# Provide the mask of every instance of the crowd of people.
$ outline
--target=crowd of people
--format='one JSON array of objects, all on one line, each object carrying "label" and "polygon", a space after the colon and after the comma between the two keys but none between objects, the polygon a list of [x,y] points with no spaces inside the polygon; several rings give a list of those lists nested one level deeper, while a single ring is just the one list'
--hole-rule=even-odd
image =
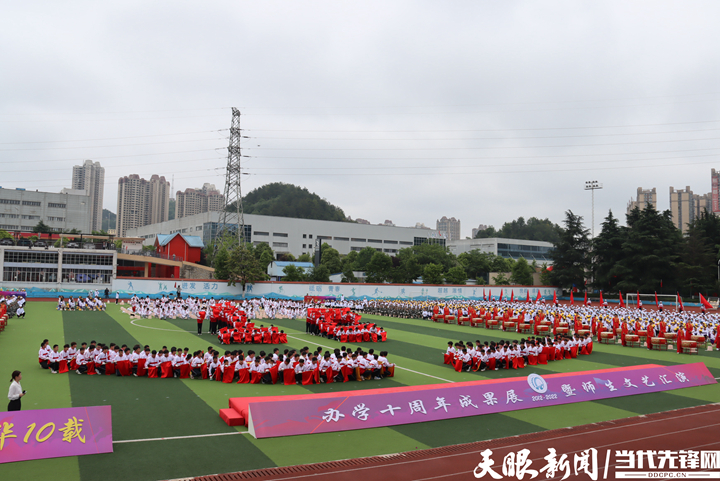
[{"label": "crowd of people", "polygon": [[189,349],[163,346],[161,350],[153,350],[148,346],[107,345],[93,341],[88,344],[84,342],[78,347],[76,341],[61,348],[56,344],[51,347],[47,339],[42,341],[38,355],[40,366],[53,374],[74,372],[80,375],[107,375],[157,378],[204,379],[220,381],[227,383],[252,383],[275,384],[280,378],[284,384],[309,384],[368,380],[394,376],[394,364],[388,361],[388,354],[385,350],[376,354],[372,348],[366,352],[360,348],[353,352],[344,347],[325,352],[321,346],[312,352],[307,346],[298,351],[285,349],[283,353],[276,347],[271,353],[239,350],[221,352],[209,345],[207,351],[198,350],[191,353]]},{"label": "crowd of people", "polygon": [[382,327],[378,327],[375,323],[361,323],[362,314],[352,311],[350,307],[334,308],[316,307],[307,309],[306,328],[306,333],[341,342],[383,342],[387,340],[387,333]]},{"label": "crowd of people", "polygon": [[508,369],[520,369],[528,365],[546,364],[551,361],[576,358],[580,355],[591,355],[593,348],[592,336],[588,333],[581,335],[576,333],[572,336],[562,335],[539,337],[530,337],[511,341],[507,340],[493,341],[457,342],[449,341],[447,349],[444,355],[444,363],[452,365],[456,371],[478,371]]},{"label": "crowd of people", "polygon": [[89,296],[84,297],[78,296],[77,298],[69,297],[67,299],[63,296],[59,296],[57,306],[57,310],[64,311],[83,311],[87,310],[92,311],[104,311],[106,308],[106,304],[100,297],[87,295]]},{"label": "crowd of people", "polygon": [[702,336],[720,346],[720,314],[707,312],[703,310],[697,312],[664,306],[660,303],[650,306],[620,306],[616,304],[601,303],[559,304],[542,300],[538,302],[527,302],[500,300],[478,300],[458,299],[447,301],[377,300],[369,301],[365,309],[369,313],[373,313],[395,317],[406,317],[431,320],[438,311],[442,313],[447,309],[448,314],[456,319],[469,316],[472,310],[479,315],[494,318],[516,319],[535,326],[539,320],[548,320],[553,328],[561,323],[567,323],[571,329],[584,327],[596,335],[601,331],[610,331],[615,328],[626,326],[628,333],[649,332],[653,337],[665,333],[677,333],[681,331],[686,338],[690,336]]},{"label": "crowd of people", "polygon": [[27,301],[25,295],[10,295],[0,297],[0,315],[7,315],[11,319],[16,316],[19,318],[25,318],[25,306]]}]

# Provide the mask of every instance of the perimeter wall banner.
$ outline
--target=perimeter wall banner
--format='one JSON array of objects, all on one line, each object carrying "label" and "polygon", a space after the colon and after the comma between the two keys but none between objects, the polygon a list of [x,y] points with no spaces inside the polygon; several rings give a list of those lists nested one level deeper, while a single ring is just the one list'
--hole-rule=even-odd
[{"label": "perimeter wall banner", "polygon": [[703,362],[670,366],[649,365],[581,372],[544,375],[532,374],[526,377],[518,378],[432,385],[419,389],[394,391],[391,387],[380,394],[362,394],[362,391],[339,393],[333,397],[317,397],[310,395],[303,399],[249,403],[249,431],[257,438],[353,430],[424,422],[572,403],[664,391],[717,383]]},{"label": "perimeter wall banner", "polygon": [[[113,452],[111,406],[93,406],[87,407],[0,412],[0,463],[60,457]],[[49,472],[49,478],[55,477]]]}]

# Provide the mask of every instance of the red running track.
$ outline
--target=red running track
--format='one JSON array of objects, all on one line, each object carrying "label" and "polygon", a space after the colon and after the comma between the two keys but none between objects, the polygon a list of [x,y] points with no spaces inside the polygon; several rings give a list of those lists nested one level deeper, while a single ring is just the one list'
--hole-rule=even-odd
[{"label": "red running track", "polygon": [[[473,470],[483,458],[480,453],[488,449],[492,450],[493,469],[505,479],[514,478],[502,475],[502,461],[506,454],[526,448],[530,450],[531,468],[538,470],[548,464],[543,458],[548,455],[548,448],[555,448],[558,458],[566,453],[572,467],[574,454],[593,447],[598,451],[598,479],[603,479],[607,450],[673,450],[690,449],[698,451],[720,450],[720,403],[701,406],[574,427],[460,445],[381,456],[298,466],[274,468],[194,478],[198,481],[230,481],[250,479],[261,481],[279,480],[327,481],[339,479],[358,479],[358,476],[375,480],[416,481],[474,479]],[[615,454],[609,460],[607,479],[614,479]],[[564,471],[553,478],[546,478],[544,471],[534,479],[562,479]],[[591,479],[586,475],[575,477],[573,473],[569,479]],[[489,474],[481,479],[492,480]]]}]

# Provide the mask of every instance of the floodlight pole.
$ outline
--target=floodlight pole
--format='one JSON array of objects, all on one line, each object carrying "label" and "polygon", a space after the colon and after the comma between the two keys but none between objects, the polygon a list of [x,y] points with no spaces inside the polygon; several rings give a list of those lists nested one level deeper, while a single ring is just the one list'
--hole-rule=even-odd
[{"label": "floodlight pole", "polygon": [[594,241],[594,229],[595,225],[594,210],[594,191],[603,188],[602,184],[601,184],[596,181],[585,181],[585,190],[591,190],[592,206],[592,221],[591,232],[592,238]]}]

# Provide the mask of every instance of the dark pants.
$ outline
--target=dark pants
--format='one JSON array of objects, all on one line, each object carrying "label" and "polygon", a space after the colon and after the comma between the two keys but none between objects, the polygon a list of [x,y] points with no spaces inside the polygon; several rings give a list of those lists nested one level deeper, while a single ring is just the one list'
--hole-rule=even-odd
[{"label": "dark pants", "polygon": [[104,375],[106,371],[106,366],[104,365],[96,365],[96,372],[101,375]]},{"label": "dark pants", "polygon": [[20,411],[21,409],[21,401],[22,400],[19,399],[15,400],[11,400],[8,405],[8,411]]},{"label": "dark pants", "polygon": [[272,384],[272,377],[270,373],[268,371],[266,374],[265,372],[261,378],[261,383],[264,384]]},{"label": "dark pants", "polygon": [[192,376],[197,379],[202,377],[202,373],[200,368],[195,368],[190,372],[192,372]]},{"label": "dark pants", "polygon": [[59,362],[52,362],[54,363],[50,363],[50,369],[54,371],[58,371],[59,369]]},{"label": "dark pants", "polygon": [[200,334],[202,333],[202,328],[203,324],[202,322],[198,322],[197,325],[197,333]]},{"label": "dark pants", "polygon": [[87,369],[87,365],[79,365],[77,371],[78,371],[82,374],[83,374],[87,373],[88,367]]},{"label": "dark pants", "polygon": [[42,360],[40,363],[41,367],[44,369],[48,369],[49,367],[49,361],[47,360]]},{"label": "dark pants", "polygon": [[213,321],[210,321],[210,332],[213,334],[217,334],[217,322]]}]

